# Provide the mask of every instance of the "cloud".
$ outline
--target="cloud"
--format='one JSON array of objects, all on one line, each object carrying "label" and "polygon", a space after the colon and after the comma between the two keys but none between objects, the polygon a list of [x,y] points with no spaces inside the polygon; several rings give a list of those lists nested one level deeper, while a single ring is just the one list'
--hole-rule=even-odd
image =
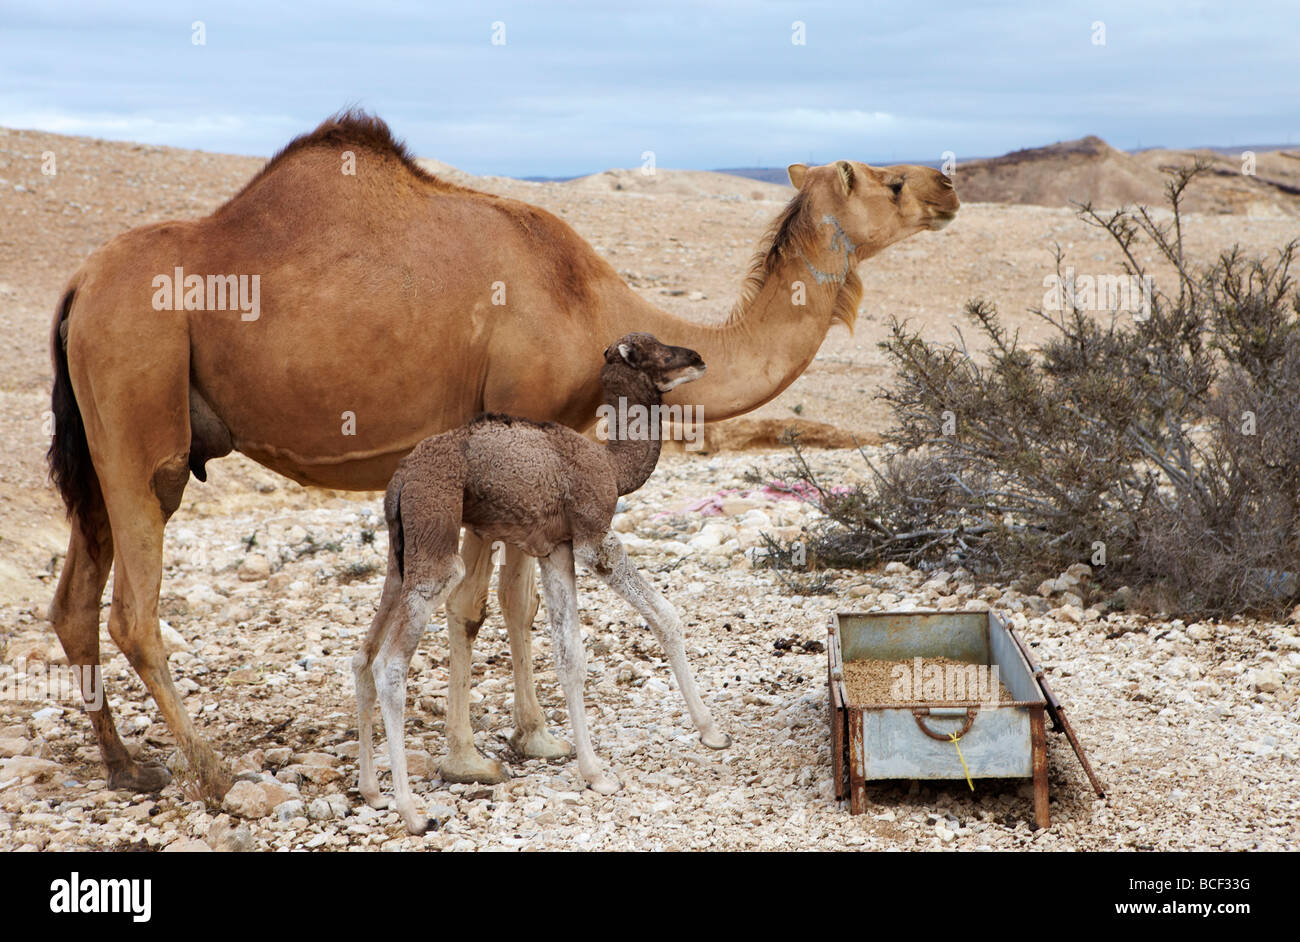
[{"label": "cloud", "polygon": [[[919,19],[910,7],[774,0],[760,4],[663,0],[651,6],[613,7],[595,0],[542,4],[497,0],[490,8],[433,9],[412,0],[370,0],[363,6],[327,0],[307,14],[251,0],[190,13],[162,0],[143,0],[126,8],[73,0],[67,5],[6,10],[0,52],[0,124],[266,156],[343,105],[357,103],[380,114],[419,152],[479,173],[564,175],[637,164],[644,149],[656,150],[661,166],[705,168],[852,157],[888,163],[954,153],[981,156],[1096,133],[1116,146],[1279,143],[1300,139],[1300,72],[1292,68],[1299,21],[1280,0],[1220,9],[1207,5],[1133,4],[1127,0],[1066,0],[1033,8],[1000,0],[971,0]],[[191,45],[191,21],[205,19],[208,45]],[[794,20],[807,23],[807,46],[791,44]],[[1107,46],[1091,43],[1091,23],[1106,22]],[[492,22],[506,23],[507,45],[491,44]]]}]

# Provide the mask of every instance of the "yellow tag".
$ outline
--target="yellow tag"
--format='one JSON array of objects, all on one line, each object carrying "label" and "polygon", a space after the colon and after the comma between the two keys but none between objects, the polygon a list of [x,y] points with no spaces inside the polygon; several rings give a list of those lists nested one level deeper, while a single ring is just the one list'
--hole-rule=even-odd
[{"label": "yellow tag", "polygon": [[969,770],[960,749],[958,744],[961,737],[954,733],[948,737],[954,746],[966,776],[967,784],[973,792],[974,788],[970,775]]}]

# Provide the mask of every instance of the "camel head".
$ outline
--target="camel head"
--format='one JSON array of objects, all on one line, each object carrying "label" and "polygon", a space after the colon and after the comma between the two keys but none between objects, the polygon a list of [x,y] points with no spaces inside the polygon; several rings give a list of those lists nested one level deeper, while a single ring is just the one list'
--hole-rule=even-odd
[{"label": "camel head", "polygon": [[861,162],[841,160],[824,166],[791,165],[788,169],[790,181],[799,192],[795,200],[808,200],[812,218],[819,222],[830,216],[852,245],[856,260],[861,261],[888,246],[921,231],[942,229],[954,218],[960,204],[950,178],[935,169],[914,165],[873,167]]},{"label": "camel head", "polygon": [[663,344],[650,334],[642,332],[634,332],[626,335],[607,348],[604,354],[606,364],[622,364],[648,377],[660,392],[666,392],[680,385],[696,380],[704,374],[706,367],[698,352],[688,348]]}]

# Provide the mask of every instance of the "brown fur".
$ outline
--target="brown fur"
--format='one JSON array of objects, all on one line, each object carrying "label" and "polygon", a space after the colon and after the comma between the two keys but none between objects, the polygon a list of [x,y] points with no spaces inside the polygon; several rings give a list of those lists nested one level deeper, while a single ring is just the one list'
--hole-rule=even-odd
[{"label": "brown fur", "polygon": [[[607,531],[619,496],[636,490],[648,478],[659,458],[661,441],[657,435],[641,441],[613,437],[604,448],[566,426],[502,414],[481,414],[462,427],[424,440],[400,462],[387,491],[385,506],[400,573],[404,575],[411,553],[431,557],[455,552],[462,525],[489,542],[502,541],[536,557],[547,556],[561,543],[598,544]],[[628,405],[655,406],[663,401],[657,385],[687,369],[703,371],[703,363],[694,351],[662,345],[648,334],[633,333],[607,348],[602,375],[606,403],[617,409],[621,397]]]}]

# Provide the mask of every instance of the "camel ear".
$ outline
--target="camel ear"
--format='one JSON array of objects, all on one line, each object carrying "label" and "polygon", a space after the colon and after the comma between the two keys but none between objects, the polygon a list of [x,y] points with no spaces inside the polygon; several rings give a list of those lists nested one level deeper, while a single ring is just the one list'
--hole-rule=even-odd
[{"label": "camel ear", "polygon": [[807,165],[800,163],[796,163],[788,166],[787,171],[790,182],[796,189],[800,189],[806,176],[808,169]]},{"label": "camel ear", "polygon": [[853,189],[855,181],[855,174],[852,165],[842,160],[837,162],[836,166],[838,175],[844,190],[845,195],[849,194]]},{"label": "camel ear", "polygon": [[619,354],[628,365],[634,367],[638,364],[634,360],[634,352],[628,344],[620,343],[618,349]]}]

